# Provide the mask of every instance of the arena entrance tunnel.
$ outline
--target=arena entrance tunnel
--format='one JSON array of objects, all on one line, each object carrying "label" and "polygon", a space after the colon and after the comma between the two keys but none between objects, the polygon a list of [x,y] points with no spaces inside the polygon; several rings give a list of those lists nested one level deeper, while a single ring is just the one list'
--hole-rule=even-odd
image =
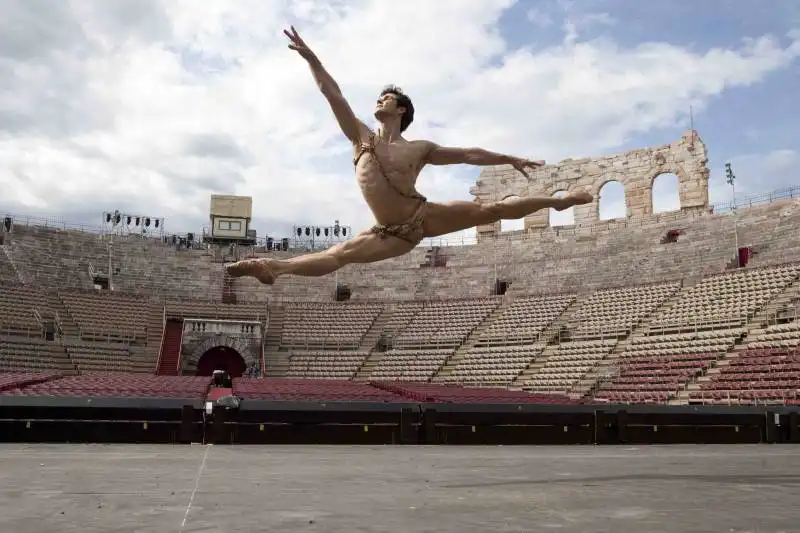
[{"label": "arena entrance tunnel", "polygon": [[196,376],[212,376],[215,370],[220,370],[228,373],[231,378],[241,377],[244,373],[246,369],[246,364],[244,359],[238,351],[228,346],[215,346],[204,353],[197,362]]}]

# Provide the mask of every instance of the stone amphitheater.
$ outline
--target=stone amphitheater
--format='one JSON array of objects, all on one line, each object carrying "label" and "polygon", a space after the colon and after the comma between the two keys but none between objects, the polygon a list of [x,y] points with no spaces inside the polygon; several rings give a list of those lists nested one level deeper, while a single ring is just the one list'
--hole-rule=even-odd
[{"label": "stone amphitheater", "polygon": [[[576,207],[574,226],[549,227],[546,211],[526,217],[524,230],[503,233],[497,225],[478,228],[476,244],[455,246],[430,242],[403,257],[371,265],[356,265],[321,278],[282,278],[270,288],[250,280],[225,278],[223,261],[251,256],[290,256],[293,252],[268,251],[263,247],[211,248],[176,246],[163,240],[16,217],[0,236],[0,372],[34,372],[73,380],[115,372],[170,376],[209,373],[208,354],[227,352],[243,391],[276,378],[309,384],[380,384],[388,391],[394,382],[528,392],[541,399],[587,400],[621,403],[800,403],[800,321],[796,321],[800,290],[800,199],[793,189],[749,199],[734,209],[722,210],[709,206],[706,146],[693,130],[672,144],[598,159],[571,160],[543,168],[528,179],[503,167],[483,170],[471,192],[480,203],[523,193],[548,195],[582,186],[596,193],[610,180],[625,186],[627,218],[600,221],[597,204]],[[654,214],[651,189],[655,178],[667,172],[679,177],[680,211]],[[0,394],[24,392],[22,387],[0,388]]]}]

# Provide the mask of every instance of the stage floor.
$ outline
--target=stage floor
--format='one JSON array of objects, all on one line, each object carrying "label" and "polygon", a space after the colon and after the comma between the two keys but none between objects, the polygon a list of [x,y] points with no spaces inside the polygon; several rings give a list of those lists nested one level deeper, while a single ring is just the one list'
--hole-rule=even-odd
[{"label": "stage floor", "polygon": [[800,446],[500,447],[407,447],[258,446],[254,447],[131,445],[0,445],[0,531],[4,533],[189,532],[225,533],[232,532],[392,532],[611,532],[757,532],[800,532]]}]

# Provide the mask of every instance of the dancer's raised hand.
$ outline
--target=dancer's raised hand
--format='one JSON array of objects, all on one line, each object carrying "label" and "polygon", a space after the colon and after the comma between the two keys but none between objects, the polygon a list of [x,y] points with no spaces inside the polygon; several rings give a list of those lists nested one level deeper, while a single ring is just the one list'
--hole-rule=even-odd
[{"label": "dancer's raised hand", "polygon": [[313,52],[299,35],[294,27],[291,26],[290,30],[284,30],[284,34],[289,38],[290,43],[288,47],[293,50],[297,51],[305,60],[310,62],[318,60],[316,56]]},{"label": "dancer's raised hand", "polygon": [[545,165],[545,161],[541,160],[534,161],[523,159],[516,159],[512,164],[513,167],[527,177],[529,176],[525,169],[528,168],[535,170]]}]

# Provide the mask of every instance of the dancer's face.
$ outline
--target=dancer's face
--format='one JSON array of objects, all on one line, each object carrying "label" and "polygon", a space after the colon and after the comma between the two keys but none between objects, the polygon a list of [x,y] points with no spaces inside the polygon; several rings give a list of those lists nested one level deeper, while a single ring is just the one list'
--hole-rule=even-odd
[{"label": "dancer's face", "polygon": [[397,99],[395,95],[390,92],[379,97],[376,103],[375,112],[375,117],[380,121],[385,121],[391,117],[395,117],[399,118],[405,110],[403,107],[398,107],[397,103]]}]

